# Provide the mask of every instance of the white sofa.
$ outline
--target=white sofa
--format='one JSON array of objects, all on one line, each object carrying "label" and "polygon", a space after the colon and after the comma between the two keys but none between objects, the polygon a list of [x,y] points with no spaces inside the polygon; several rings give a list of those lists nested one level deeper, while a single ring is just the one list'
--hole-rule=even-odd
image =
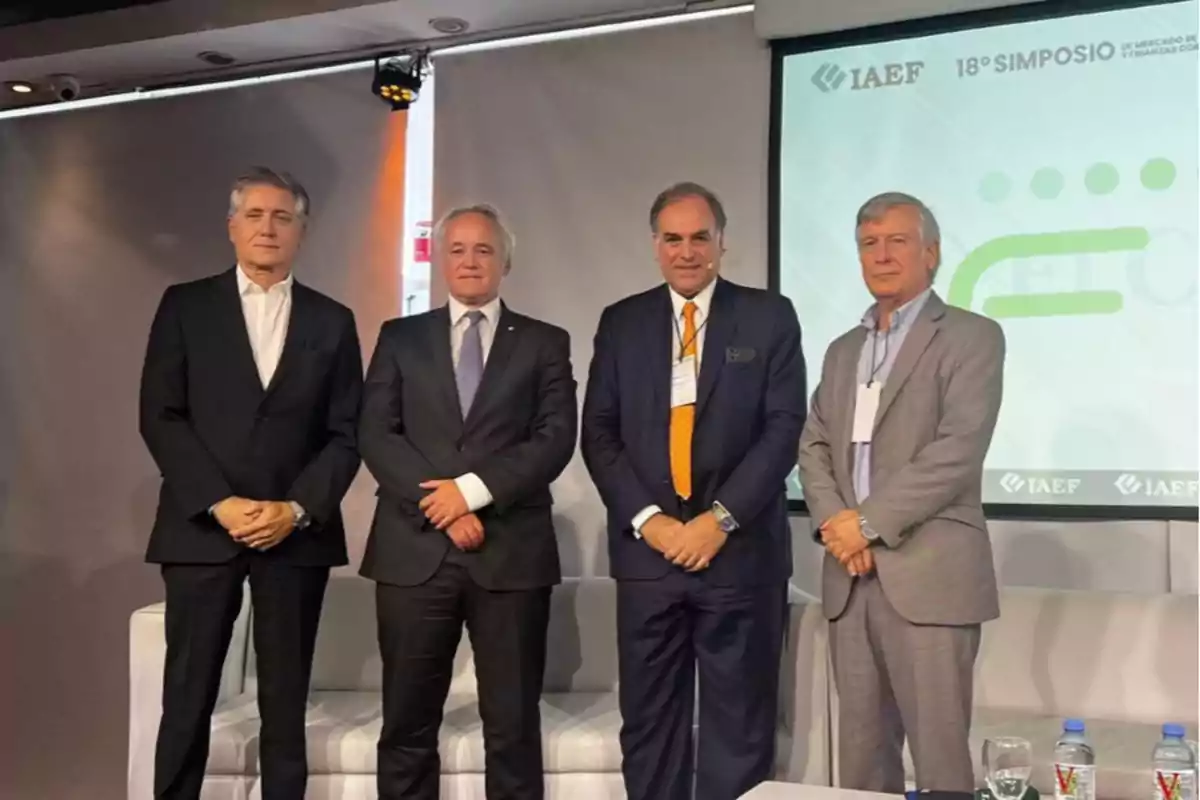
[{"label": "white sofa", "polygon": [[[542,705],[547,797],[574,800],[623,797],[618,738],[620,719],[616,698],[615,584],[607,579],[569,580],[554,590],[544,699]],[[380,662],[376,643],[373,584],[357,578],[333,578],[328,588],[317,645],[308,714],[309,798],[348,800],[375,798],[376,744],[380,728]],[[777,779],[829,785],[830,774],[826,627],[817,604],[794,597],[782,672]],[[253,649],[248,636],[248,600],[235,630],[212,728],[212,743],[203,796],[206,800],[233,800],[260,796],[257,784],[258,727]],[[152,797],[154,743],[161,706],[161,684],[164,655],[162,603],[135,611],[131,621],[131,706],[128,798],[146,800]],[[459,650],[441,738],[443,799],[484,798],[483,749],[469,645],[465,636]]]},{"label": "white sofa", "polygon": [[[982,785],[982,742],[990,736],[1013,735],[1031,740],[1035,762],[1032,784],[1045,796],[1053,794],[1052,750],[1065,717],[1083,718],[1097,755],[1097,790],[1100,799],[1143,800],[1151,795],[1150,756],[1165,721],[1188,725],[1190,738],[1196,738],[1200,676],[1200,640],[1197,599],[1194,595],[1125,594],[1019,588],[1002,590],[1000,619],[985,625],[977,664],[971,749],[976,763],[976,775]],[[831,679],[831,734],[836,744],[837,716],[836,687]],[[906,773],[911,786],[914,776],[911,757],[906,748]],[[836,752],[833,776],[836,784]]]}]

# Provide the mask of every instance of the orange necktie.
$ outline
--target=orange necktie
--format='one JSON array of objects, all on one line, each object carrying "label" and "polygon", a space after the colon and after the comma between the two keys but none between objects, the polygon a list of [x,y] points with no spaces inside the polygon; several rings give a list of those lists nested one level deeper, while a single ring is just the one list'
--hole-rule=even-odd
[{"label": "orange necktie", "polygon": [[[692,476],[691,472],[692,444],[695,416],[695,404],[689,404],[671,408],[669,439],[670,462],[673,485],[678,496],[684,499],[690,499],[692,492]],[[695,320],[696,304],[689,300],[683,307],[684,323],[681,359],[690,356],[695,357],[697,352],[696,342],[697,334]]]}]

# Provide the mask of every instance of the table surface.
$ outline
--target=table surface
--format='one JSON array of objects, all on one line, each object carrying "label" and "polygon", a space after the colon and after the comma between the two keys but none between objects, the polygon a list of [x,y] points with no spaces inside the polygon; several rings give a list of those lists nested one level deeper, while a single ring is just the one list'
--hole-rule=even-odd
[{"label": "table surface", "polygon": [[743,796],[741,800],[878,800],[882,798],[896,799],[896,795],[857,791],[803,784],[779,782],[767,782],[759,785]]}]

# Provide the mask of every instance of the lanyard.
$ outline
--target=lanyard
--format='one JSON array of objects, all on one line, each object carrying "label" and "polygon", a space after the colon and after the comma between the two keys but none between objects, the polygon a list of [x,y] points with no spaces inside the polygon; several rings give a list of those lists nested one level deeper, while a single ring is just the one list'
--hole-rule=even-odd
[{"label": "lanyard", "polygon": [[884,333],[884,339],[883,358],[876,364],[876,345],[878,337],[878,330],[872,330],[870,371],[866,386],[870,387],[874,381],[875,377],[887,360],[891,329]]},{"label": "lanyard", "polygon": [[677,340],[680,346],[679,353],[679,361],[682,362],[685,358],[684,354],[686,350],[693,342],[697,341],[700,333],[708,323],[710,316],[706,315],[705,319],[696,329],[692,337],[685,342],[679,327],[678,315],[673,315],[672,317]]}]

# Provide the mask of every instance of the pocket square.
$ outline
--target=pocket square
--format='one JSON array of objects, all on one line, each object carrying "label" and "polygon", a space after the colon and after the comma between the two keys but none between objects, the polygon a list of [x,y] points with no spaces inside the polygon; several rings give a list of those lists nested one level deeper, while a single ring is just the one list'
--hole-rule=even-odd
[{"label": "pocket square", "polygon": [[756,351],[752,348],[746,348],[730,347],[726,349],[726,363],[746,363],[752,361],[756,355]]}]

